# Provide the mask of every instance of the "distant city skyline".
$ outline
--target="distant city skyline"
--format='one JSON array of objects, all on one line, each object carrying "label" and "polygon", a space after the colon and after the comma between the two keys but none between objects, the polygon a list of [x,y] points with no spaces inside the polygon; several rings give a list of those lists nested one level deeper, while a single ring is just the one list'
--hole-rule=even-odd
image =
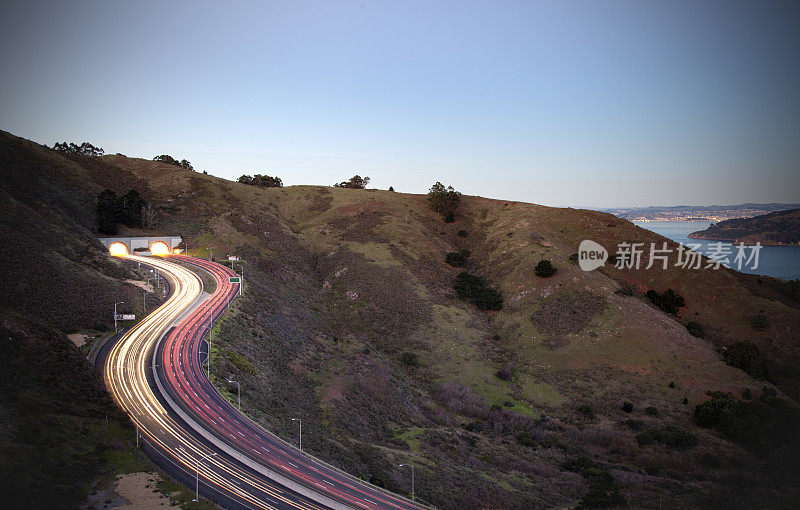
[{"label": "distant city skyline", "polygon": [[186,2],[4,2],[0,7],[0,129],[52,146],[56,141],[90,142],[110,152],[151,159],[160,153],[190,160],[197,170],[233,180],[243,174],[263,173],[280,176],[285,184],[333,184],[356,174],[371,176],[371,187],[423,194],[437,180],[468,194],[549,205],[598,208],[800,202],[800,3],[775,1],[641,2],[382,2],[356,1],[302,3],[240,2],[229,4]]}]

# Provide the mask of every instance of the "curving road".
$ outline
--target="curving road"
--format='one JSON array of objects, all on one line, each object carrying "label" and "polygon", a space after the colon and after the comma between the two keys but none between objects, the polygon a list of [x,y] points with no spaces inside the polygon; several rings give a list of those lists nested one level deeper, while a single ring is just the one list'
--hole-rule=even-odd
[{"label": "curving road", "polygon": [[180,256],[169,257],[202,269],[213,275],[217,283],[216,291],[206,300],[201,299],[202,284],[192,271],[166,260],[129,256],[133,260],[152,265],[165,274],[175,291],[168,301],[123,336],[110,352],[105,364],[107,385],[120,406],[130,414],[151,447],[172,466],[182,471],[184,480],[195,474],[199,460],[203,459],[199,471],[204,493],[224,506],[250,508],[310,508],[403,509],[422,508],[419,504],[368,484],[301,452],[248,419],[219,394],[206,375],[206,335],[212,322],[221,315],[238,293],[239,284],[228,282],[234,273],[228,268],[206,260]]}]

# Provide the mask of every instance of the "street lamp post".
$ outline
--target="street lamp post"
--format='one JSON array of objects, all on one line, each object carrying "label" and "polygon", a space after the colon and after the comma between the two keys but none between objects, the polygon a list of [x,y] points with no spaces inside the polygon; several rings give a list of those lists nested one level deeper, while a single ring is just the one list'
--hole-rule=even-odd
[{"label": "street lamp post", "polygon": [[291,418],[292,421],[298,421],[299,423],[299,450],[302,451],[302,420],[299,418]]},{"label": "street lamp post", "polygon": [[411,468],[412,480],[412,501],[415,501],[415,483],[414,466],[410,464],[399,464],[399,467],[403,467],[406,466]]},{"label": "street lamp post", "polygon": [[240,388],[240,383],[234,380],[228,379],[227,380],[228,382],[237,384],[237,406],[239,410],[241,409]]},{"label": "street lamp post", "polygon": [[218,455],[216,451],[214,453],[206,455],[197,461],[196,480],[196,496],[194,500],[192,501],[196,502],[199,501],[199,470],[201,462],[210,457]]},{"label": "street lamp post", "polygon": [[114,317],[115,327],[115,331],[117,331],[117,305],[120,304],[124,304],[124,302],[115,302],[114,307]]}]

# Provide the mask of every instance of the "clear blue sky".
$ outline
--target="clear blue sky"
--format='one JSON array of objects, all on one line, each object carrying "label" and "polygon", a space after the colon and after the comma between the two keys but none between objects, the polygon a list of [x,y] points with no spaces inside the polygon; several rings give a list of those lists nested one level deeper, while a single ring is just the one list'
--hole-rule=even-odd
[{"label": "clear blue sky", "polygon": [[796,2],[617,1],[499,2],[372,1],[280,2],[2,2],[0,14],[0,128],[41,143],[90,141],[109,152],[149,158],[164,153],[190,160],[198,170],[233,179],[246,172],[279,175],[286,184],[331,184],[357,173],[372,177],[372,186],[422,193],[437,179],[468,194],[549,204],[598,207],[757,202],[800,202],[800,4]]}]

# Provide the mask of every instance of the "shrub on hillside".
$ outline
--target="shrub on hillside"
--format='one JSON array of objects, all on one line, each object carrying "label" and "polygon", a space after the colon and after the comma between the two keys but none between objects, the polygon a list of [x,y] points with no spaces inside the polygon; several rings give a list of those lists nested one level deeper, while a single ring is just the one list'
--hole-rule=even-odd
[{"label": "shrub on hillside", "polygon": [[728,393],[717,391],[709,392],[711,399],[696,406],[694,412],[696,422],[698,426],[714,429],[728,439],[757,450],[764,451],[795,440],[800,424],[800,407],[789,401],[775,397],[772,392],[765,392],[758,401],[744,401],[736,399]]},{"label": "shrub on hillside", "polygon": [[510,381],[513,376],[514,368],[515,368],[513,364],[510,364],[498,370],[495,375],[500,379],[506,381]]},{"label": "shrub on hillside", "polygon": [[534,272],[536,276],[543,277],[549,277],[553,275],[557,270],[553,265],[550,260],[540,260],[534,268]]},{"label": "shrub on hillside", "polygon": [[770,324],[769,317],[764,314],[757,314],[750,319],[750,324],[753,329],[757,331],[764,331],[768,329]]},{"label": "shrub on hillside", "polygon": [[583,509],[588,508],[606,508],[624,505],[626,501],[613,477],[606,471],[595,468],[589,468],[585,472],[589,478],[589,491],[581,499],[577,508]]},{"label": "shrub on hillside", "polygon": [[418,357],[415,353],[405,352],[401,356],[401,362],[405,365],[411,367],[418,366],[419,362],[418,361]]},{"label": "shrub on hillside", "polygon": [[441,182],[436,182],[429,190],[427,198],[430,206],[434,211],[442,216],[446,222],[450,222],[454,221],[454,216],[460,202],[461,197],[461,193],[457,191],[451,186],[445,187]]},{"label": "shrub on hillside", "polygon": [[652,289],[647,291],[646,295],[655,306],[668,313],[673,315],[677,315],[679,308],[686,306],[684,298],[673,291],[673,289],[669,288],[662,294]]},{"label": "shrub on hillside", "polygon": [[464,229],[460,229],[459,231],[458,229],[457,235],[460,237],[467,237],[468,235],[468,231]]},{"label": "shrub on hillside", "polygon": [[334,184],[334,188],[335,187],[354,189],[365,189],[366,185],[370,182],[370,178],[366,176],[362,178],[361,176],[355,175],[347,181],[343,181],[339,183]]},{"label": "shrub on hillside", "polygon": [[626,413],[631,413],[633,410],[633,406],[631,402],[624,402],[622,408],[622,410]]},{"label": "shrub on hillside", "polygon": [[758,348],[753,342],[746,341],[732,343],[724,352],[723,359],[729,365],[739,368],[743,370],[756,379],[765,379],[767,375],[767,365],[766,360],[760,352]]},{"label": "shrub on hillside", "polygon": [[650,429],[637,435],[636,439],[640,447],[657,443],[667,446],[668,448],[682,450],[692,448],[697,444],[697,440],[695,436],[689,432],[685,431],[673,426],[667,426],[660,429]]},{"label": "shrub on hillside", "polygon": [[699,338],[704,338],[705,334],[703,328],[701,324],[695,321],[689,321],[686,325],[688,332],[692,335]]},{"label": "shrub on hillside", "polygon": [[488,286],[482,278],[468,273],[464,271],[457,276],[454,284],[454,288],[461,299],[469,301],[476,305],[481,310],[498,310],[502,309],[503,301],[502,293]]},{"label": "shrub on hillside", "polygon": [[238,178],[237,182],[248,185],[260,187],[283,187],[282,181],[279,177],[259,174],[255,174],[254,176],[247,175],[243,175]]},{"label": "shrub on hillside", "polygon": [[577,408],[578,413],[588,419],[595,419],[595,413],[591,405],[583,404]]},{"label": "shrub on hillside", "polygon": [[453,267],[461,267],[466,263],[466,258],[463,253],[459,252],[450,252],[446,254],[445,262],[449,265]]}]

